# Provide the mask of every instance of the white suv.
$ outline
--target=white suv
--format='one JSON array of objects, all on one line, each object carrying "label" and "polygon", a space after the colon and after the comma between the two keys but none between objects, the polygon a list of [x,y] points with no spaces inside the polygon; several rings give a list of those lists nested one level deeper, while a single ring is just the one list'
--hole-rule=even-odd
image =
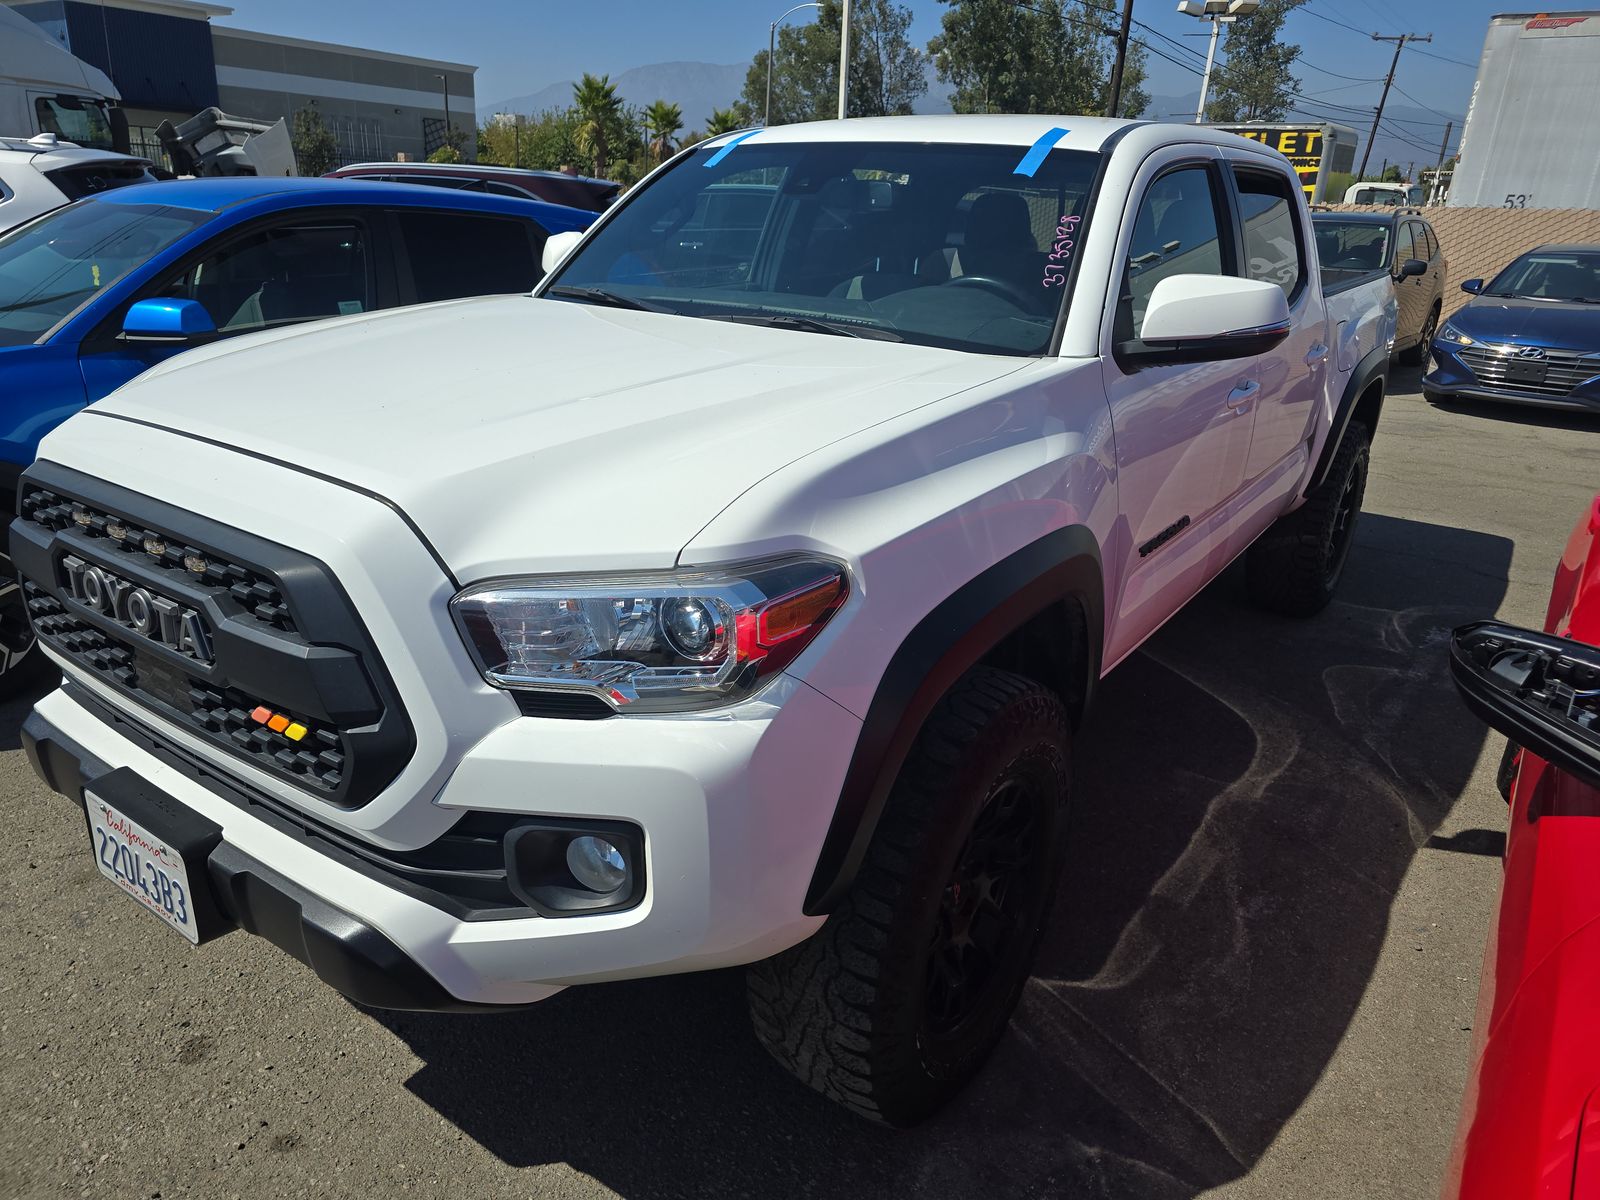
[{"label": "white suv", "polygon": [[0,233],[35,217],[90,194],[122,186],[156,180],[149,160],[103,150],[85,148],[58,139],[54,134],[41,134],[29,139],[0,137]]},{"label": "white suv", "polygon": [[1324,298],[1305,203],[1291,165],[1256,143],[1199,127],[1019,116],[865,119],[742,132],[688,150],[608,211],[533,295],[466,300],[274,331],[171,359],[51,432],[23,479],[11,543],[37,636],[66,679],[28,718],[23,739],[41,776],[87,809],[95,863],[128,896],[194,942],[240,927],[270,938],[353,998],[377,1006],[463,1009],[528,1004],[568,985],[747,964],[756,1033],[796,1075],[859,1112],[897,1125],[914,1122],[960,1087],[1001,1034],[1026,978],[1063,858],[1069,739],[1097,683],[1239,553],[1259,603],[1305,615],[1328,603],[1349,551],[1385,382],[1394,302],[1360,289]]}]

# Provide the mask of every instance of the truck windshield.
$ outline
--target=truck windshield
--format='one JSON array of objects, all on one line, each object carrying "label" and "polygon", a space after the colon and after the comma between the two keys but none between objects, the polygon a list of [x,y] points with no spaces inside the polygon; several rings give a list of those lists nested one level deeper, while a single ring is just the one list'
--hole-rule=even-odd
[{"label": "truck windshield", "polygon": [[40,133],[53,133],[62,139],[82,146],[108,150],[114,149],[112,133],[104,102],[98,99],[67,94],[36,98],[35,105]]},{"label": "truck windshield", "polygon": [[1523,255],[1502,271],[1483,291],[1488,295],[1600,304],[1600,250],[1594,251],[1536,251]]},{"label": "truck windshield", "polygon": [[1035,164],[1027,146],[868,142],[763,142],[756,136],[747,141],[702,147],[632,198],[557,273],[542,294],[554,299],[645,308],[684,315],[1008,355],[1038,355],[1050,346],[1099,155],[1057,149]]},{"label": "truck windshield", "polygon": [[1313,220],[1320,269],[1325,284],[1331,286],[1388,269],[1391,225],[1388,221],[1381,222],[1346,220],[1318,215]]},{"label": "truck windshield", "polygon": [[48,214],[0,238],[0,347],[30,344],[106,288],[214,215],[163,206],[82,202]]}]

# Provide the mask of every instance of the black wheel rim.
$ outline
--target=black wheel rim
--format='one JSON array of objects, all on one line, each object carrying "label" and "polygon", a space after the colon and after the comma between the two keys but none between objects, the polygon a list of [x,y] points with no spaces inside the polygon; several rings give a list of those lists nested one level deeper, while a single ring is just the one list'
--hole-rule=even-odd
[{"label": "black wheel rim", "polygon": [[1330,540],[1330,559],[1326,578],[1329,588],[1337,581],[1345,564],[1353,539],[1353,531],[1359,512],[1362,490],[1362,473],[1358,463],[1348,473],[1335,511]]},{"label": "black wheel rim", "polygon": [[34,649],[35,639],[27,620],[21,585],[10,572],[8,559],[0,569],[0,675],[15,671]]},{"label": "black wheel rim", "polygon": [[1027,944],[1036,921],[1044,837],[1039,836],[1040,796],[1025,781],[1014,776],[1002,780],[984,804],[944,888],[931,941],[925,992],[924,1033],[932,1039],[949,1038],[1007,989],[1016,957]]}]

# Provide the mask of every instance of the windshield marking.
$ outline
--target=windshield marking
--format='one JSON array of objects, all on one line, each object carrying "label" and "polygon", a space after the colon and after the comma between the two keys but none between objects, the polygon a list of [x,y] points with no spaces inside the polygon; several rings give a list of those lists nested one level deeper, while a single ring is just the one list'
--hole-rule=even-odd
[{"label": "windshield marking", "polygon": [[1048,131],[1035,141],[1013,170],[1013,174],[1033,177],[1052,148],[1070,131],[1066,128],[1056,127]]},{"label": "windshield marking", "polygon": [[755,136],[762,130],[756,129],[738,135],[720,147],[703,165],[707,168],[715,167],[738,145],[744,141]]}]

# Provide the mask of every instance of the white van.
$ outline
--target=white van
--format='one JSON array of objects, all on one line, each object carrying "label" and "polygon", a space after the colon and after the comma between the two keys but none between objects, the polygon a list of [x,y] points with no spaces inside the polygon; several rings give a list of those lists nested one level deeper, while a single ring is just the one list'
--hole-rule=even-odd
[{"label": "white van", "polygon": [[1343,198],[1344,204],[1352,204],[1397,207],[1404,206],[1419,207],[1424,200],[1423,189],[1420,185],[1389,182],[1364,181],[1348,187]]},{"label": "white van", "polygon": [[0,136],[25,139],[46,133],[85,148],[127,150],[126,137],[113,134],[120,124],[115,107],[121,96],[105,73],[73,56],[40,28],[5,5],[0,5]]}]

